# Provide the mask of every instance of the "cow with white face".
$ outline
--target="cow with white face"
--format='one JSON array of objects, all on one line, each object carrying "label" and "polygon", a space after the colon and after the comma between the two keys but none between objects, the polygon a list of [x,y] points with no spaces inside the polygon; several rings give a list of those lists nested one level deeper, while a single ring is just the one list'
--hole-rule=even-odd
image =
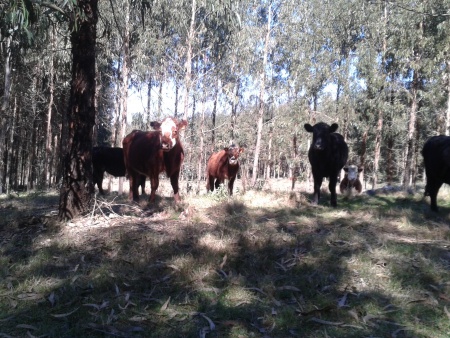
[{"label": "cow with white face", "polygon": [[341,194],[345,194],[348,197],[362,193],[362,185],[358,177],[360,172],[362,171],[362,168],[358,168],[358,166],[354,165],[350,165],[345,167],[344,166],[345,175],[343,179],[340,184],[340,190]]},{"label": "cow with white face", "polygon": [[160,122],[151,122],[150,125],[156,130],[152,131],[144,131],[134,130],[124,138],[123,142],[124,163],[130,179],[130,200],[139,201],[138,188],[138,179],[143,175],[150,178],[151,192],[149,199],[150,203],[154,202],[157,189],[159,185],[159,174],[164,171],[169,179],[173,188],[175,202],[180,202],[179,191],[179,177],[180,169],[184,159],[184,151],[179,138],[179,132],[187,126],[187,121],[173,118],[167,118]]},{"label": "cow with white face", "polygon": [[165,118],[161,123],[154,121],[150,123],[151,127],[155,130],[160,132],[160,136],[161,148],[164,152],[169,151],[176,145],[178,137],[178,127],[175,120],[171,118]]}]

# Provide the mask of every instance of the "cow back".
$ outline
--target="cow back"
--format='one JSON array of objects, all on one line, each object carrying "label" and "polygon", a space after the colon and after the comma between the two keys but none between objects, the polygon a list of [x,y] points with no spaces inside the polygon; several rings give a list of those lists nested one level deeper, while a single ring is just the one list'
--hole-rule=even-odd
[{"label": "cow back", "polygon": [[424,145],[422,152],[423,157],[427,176],[432,176],[433,178],[443,182],[444,183],[450,184],[450,136],[438,135],[439,136],[434,136],[428,139]]},{"label": "cow back", "polygon": [[225,150],[220,151],[212,154],[208,160],[207,163],[207,174],[214,177],[220,177],[224,175],[228,176],[227,168],[228,166],[228,158],[227,154]]},{"label": "cow back", "polygon": [[160,142],[159,133],[155,131],[143,132],[145,131],[134,130],[133,132],[126,136],[123,142],[124,155],[126,166],[129,170],[151,177],[154,175],[159,175],[160,172],[164,170],[164,162]]},{"label": "cow back", "polygon": [[171,176],[175,171],[179,170],[184,158],[184,152],[180,142],[178,141],[170,151],[163,151],[161,145],[160,133],[157,131],[149,131],[145,132],[136,130],[131,133],[124,139],[123,143],[125,155],[126,167],[138,173],[151,177],[158,176],[161,172],[166,171],[167,175]]},{"label": "cow back", "polygon": [[92,159],[94,172],[98,172],[99,171],[103,172],[105,171],[112,175],[116,177],[125,176],[126,169],[125,168],[123,150],[122,148],[114,147],[93,147]]}]

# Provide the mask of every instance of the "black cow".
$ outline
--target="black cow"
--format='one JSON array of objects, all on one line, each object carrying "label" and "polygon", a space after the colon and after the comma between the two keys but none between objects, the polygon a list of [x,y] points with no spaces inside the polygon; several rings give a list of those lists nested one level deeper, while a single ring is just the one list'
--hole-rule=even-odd
[{"label": "black cow", "polygon": [[431,210],[438,212],[437,201],[437,195],[439,190],[443,183],[450,184],[450,136],[440,135],[438,136],[434,136],[428,139],[423,146],[422,153],[424,160],[426,179],[425,196],[430,196],[430,204]]},{"label": "black cow", "polygon": [[305,124],[304,127],[307,132],[313,133],[313,139],[308,154],[309,161],[312,167],[312,172],[314,180],[314,195],[313,204],[318,204],[320,196],[320,189],[324,177],[329,177],[329,188],[331,195],[331,206],[337,207],[336,188],[340,171],[344,166],[347,161],[348,155],[348,147],[342,135],[334,132],[338,129],[338,124],[334,123],[330,126],[325,123],[321,122],[312,126],[309,124]]},{"label": "black cow", "polygon": [[[94,187],[96,183],[97,184],[100,194],[104,195],[105,193],[102,187],[104,176],[105,171],[110,174],[116,177],[126,176],[126,170],[124,160],[124,154],[122,148],[114,147],[93,147],[92,157],[93,169],[93,179]],[[145,176],[142,176],[139,184],[142,190],[142,194],[146,193],[145,192]]]}]

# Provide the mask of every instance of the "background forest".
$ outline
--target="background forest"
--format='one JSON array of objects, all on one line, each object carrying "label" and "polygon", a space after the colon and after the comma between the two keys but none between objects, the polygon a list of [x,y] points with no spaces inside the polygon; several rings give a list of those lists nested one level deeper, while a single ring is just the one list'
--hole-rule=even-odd
[{"label": "background forest", "polygon": [[[398,1],[337,0],[331,1],[201,1],[127,1],[112,0],[98,2],[98,17],[91,22],[95,28],[95,129],[86,139],[94,145],[121,146],[122,138],[133,129],[149,129],[150,122],[170,115],[189,121],[183,140],[186,155],[182,178],[203,182],[207,157],[213,152],[233,142],[245,148],[241,173],[250,188],[266,178],[296,176],[301,181],[308,177],[307,151],[310,135],[303,130],[304,123],[337,122],[350,148],[349,162],[362,166],[366,188],[375,188],[381,183],[396,183],[408,187],[422,179],[423,169],[420,151],[425,140],[431,135],[450,133],[450,0]],[[0,193],[8,193],[13,189],[41,189],[60,186],[66,174],[62,160],[72,142],[73,103],[71,89],[74,78],[72,53],[77,47],[74,37],[87,20],[86,7],[98,1],[13,1],[0,3],[0,89]],[[143,97],[146,103],[137,112],[129,103],[129,95]],[[204,189],[204,184],[198,184],[197,189]]]}]

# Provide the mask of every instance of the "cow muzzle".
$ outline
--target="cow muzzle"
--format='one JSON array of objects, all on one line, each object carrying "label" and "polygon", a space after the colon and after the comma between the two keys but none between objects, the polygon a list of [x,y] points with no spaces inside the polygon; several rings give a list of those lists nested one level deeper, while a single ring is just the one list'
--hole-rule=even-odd
[{"label": "cow muzzle", "polygon": [[167,143],[163,142],[162,144],[161,142],[161,149],[164,151],[170,151],[174,146],[175,145],[171,143]]},{"label": "cow muzzle", "polygon": [[314,150],[322,151],[324,149],[322,145],[320,144],[314,144]]},{"label": "cow muzzle", "polygon": [[229,164],[231,165],[235,165],[238,161],[235,157],[231,157],[230,159],[229,157]]}]

